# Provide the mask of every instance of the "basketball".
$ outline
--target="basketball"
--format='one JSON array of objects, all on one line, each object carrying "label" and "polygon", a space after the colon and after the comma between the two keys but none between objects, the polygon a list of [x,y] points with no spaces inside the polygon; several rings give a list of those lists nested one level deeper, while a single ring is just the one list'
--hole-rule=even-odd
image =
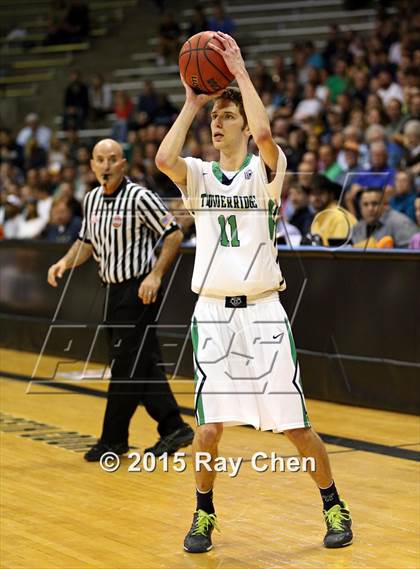
[{"label": "basketball", "polygon": [[223,45],[213,32],[209,31],[203,31],[187,39],[180,51],[179,58],[179,66],[181,74],[187,84],[197,93],[203,93],[210,94],[223,89],[227,87],[234,78],[225,63],[223,57],[208,45],[211,42],[223,48]]}]

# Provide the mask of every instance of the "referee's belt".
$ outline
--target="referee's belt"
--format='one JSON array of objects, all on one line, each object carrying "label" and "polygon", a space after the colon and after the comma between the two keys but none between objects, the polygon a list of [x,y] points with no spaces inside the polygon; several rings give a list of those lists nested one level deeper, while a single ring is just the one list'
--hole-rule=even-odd
[{"label": "referee's belt", "polygon": [[226,308],[246,308],[249,301],[253,301],[258,300],[272,296],[275,293],[280,292],[277,290],[271,290],[255,295],[246,295],[228,296],[222,297],[222,296],[203,294],[199,297],[207,298],[211,298],[220,300],[224,300]]}]

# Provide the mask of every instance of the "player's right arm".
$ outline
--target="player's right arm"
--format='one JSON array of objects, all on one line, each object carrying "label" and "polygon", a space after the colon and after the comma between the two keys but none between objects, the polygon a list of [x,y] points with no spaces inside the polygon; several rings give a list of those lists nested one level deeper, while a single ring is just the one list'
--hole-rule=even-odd
[{"label": "player's right arm", "polygon": [[55,288],[58,284],[56,278],[62,278],[65,271],[71,268],[79,266],[87,261],[92,256],[92,245],[81,240],[77,239],[66,254],[56,263],[51,266],[48,271],[48,283]]},{"label": "player's right arm", "polygon": [[162,141],[156,155],[155,161],[157,168],[167,175],[176,185],[186,188],[187,182],[187,166],[185,160],[180,156],[187,136],[188,131],[197,113],[208,101],[215,97],[203,94],[197,95],[180,77],[183,83],[186,91],[186,100],[183,107],[174,123]]}]

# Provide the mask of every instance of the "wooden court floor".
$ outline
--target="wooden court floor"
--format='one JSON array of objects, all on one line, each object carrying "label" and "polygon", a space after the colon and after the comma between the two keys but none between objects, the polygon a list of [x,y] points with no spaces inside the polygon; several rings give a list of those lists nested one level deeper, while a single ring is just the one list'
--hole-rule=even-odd
[{"label": "wooden court floor", "polygon": [[[236,478],[222,472],[217,479],[215,502],[222,532],[214,534],[214,549],[207,554],[191,555],[182,550],[183,536],[190,526],[194,505],[194,485],[188,447],[186,471],[175,473],[173,461],[169,460],[167,473],[160,463],[153,472],[128,472],[132,460],[124,457],[118,472],[106,473],[98,465],[83,461],[83,450],[99,434],[105,402],[102,396],[107,384],[102,380],[69,381],[58,387],[57,379],[41,385],[28,383],[37,358],[34,354],[0,350],[1,426],[1,549],[0,568],[5,569],[255,569],[416,569],[420,567],[420,533],[419,470],[420,430],[418,418],[408,415],[359,408],[308,400],[309,415],[315,428],[326,439],[337,486],[352,509],[355,538],[353,546],[340,550],[326,550],[321,546],[324,529],[319,494],[308,474],[300,472],[256,472],[248,460],[258,451],[285,457],[294,455],[294,449],[283,436],[242,427],[227,428],[220,449],[221,456],[246,458]],[[131,426],[131,444],[139,451],[156,440],[156,428],[143,409],[139,408]],[[192,408],[191,381],[181,381],[172,385],[182,408]],[[45,358],[37,373],[45,378],[56,363],[54,358]],[[193,426],[193,417],[185,414],[185,419]]]}]

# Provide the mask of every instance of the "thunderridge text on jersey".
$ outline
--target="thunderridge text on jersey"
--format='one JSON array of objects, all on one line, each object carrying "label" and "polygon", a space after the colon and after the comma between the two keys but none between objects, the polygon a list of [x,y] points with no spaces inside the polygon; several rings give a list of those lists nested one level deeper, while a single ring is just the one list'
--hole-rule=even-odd
[{"label": "thunderridge text on jersey", "polygon": [[257,201],[255,195],[245,196],[233,196],[231,197],[223,195],[213,195],[204,193],[200,195],[201,201],[201,207],[214,208],[246,209],[257,209],[258,207]]}]

